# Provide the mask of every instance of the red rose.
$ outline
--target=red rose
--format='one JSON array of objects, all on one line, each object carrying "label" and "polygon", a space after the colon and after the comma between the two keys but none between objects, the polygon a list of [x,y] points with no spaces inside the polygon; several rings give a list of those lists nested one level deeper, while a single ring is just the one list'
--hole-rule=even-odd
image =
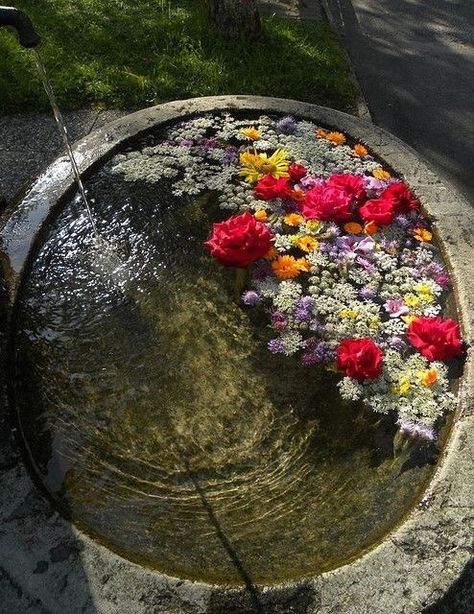
[{"label": "red rose", "polygon": [[259,180],[253,190],[257,197],[263,200],[271,200],[277,198],[290,198],[292,189],[287,178],[276,178],[269,174],[268,174]]},{"label": "red rose", "polygon": [[307,192],[305,197],[301,204],[301,211],[306,218],[324,221],[345,222],[352,218],[352,211],[351,206],[352,202],[352,198],[340,190],[331,186],[326,183],[316,186]]},{"label": "red rose", "polygon": [[297,183],[304,177],[305,177],[307,173],[307,169],[303,166],[296,163],[289,164],[288,171],[291,182]]},{"label": "red rose", "polygon": [[383,364],[383,354],[381,349],[369,338],[363,338],[359,339],[346,339],[341,342],[337,349],[337,368],[346,375],[359,381],[370,379],[375,379],[381,375]]},{"label": "red rose", "polygon": [[258,221],[248,211],[242,214],[233,216],[223,222],[213,224],[211,238],[204,244],[210,253],[223,265],[243,268],[262,257],[270,250],[273,236],[264,223]]},{"label": "red rose", "polygon": [[380,197],[383,200],[391,200],[394,202],[397,213],[408,213],[413,210],[417,210],[419,207],[419,201],[408,187],[403,182],[394,182],[387,187],[382,193]]},{"label": "red rose", "polygon": [[342,191],[345,195],[350,197],[355,203],[360,204],[366,200],[367,198],[362,177],[347,173],[342,174],[335,174],[330,177],[327,184]]},{"label": "red rose", "polygon": [[412,346],[419,350],[421,354],[430,360],[437,360],[446,361],[462,354],[463,350],[459,326],[454,320],[440,317],[419,317],[410,324],[408,330],[407,337]]},{"label": "red rose", "polygon": [[388,225],[392,223],[396,213],[396,205],[393,200],[380,198],[378,199],[373,199],[367,200],[363,206],[359,209],[359,213],[364,222],[368,223],[372,222],[379,226]]}]

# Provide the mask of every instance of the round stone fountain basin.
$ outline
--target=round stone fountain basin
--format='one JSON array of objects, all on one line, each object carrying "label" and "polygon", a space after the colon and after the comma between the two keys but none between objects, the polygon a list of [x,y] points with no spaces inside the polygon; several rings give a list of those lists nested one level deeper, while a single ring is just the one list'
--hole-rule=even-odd
[{"label": "round stone fountain basin", "polygon": [[[121,556],[169,576],[198,581],[200,596],[221,594],[222,604],[246,603],[250,585],[306,584],[312,576],[318,590],[349,586],[347,578],[363,578],[367,566],[366,582],[389,582],[397,567],[397,547],[406,568],[417,563],[397,535],[414,535],[415,527],[433,515],[447,512],[436,495],[447,475],[467,412],[460,414],[445,451],[450,429],[445,428],[437,448],[423,447],[416,457],[393,457],[393,420],[371,414],[357,404],[341,403],[333,378],[314,371],[302,371],[299,362],[268,354],[266,323],[234,303],[231,272],[217,268],[201,247],[218,215],[212,195],[175,200],[165,185],[126,181],[110,171],[112,154],[161,139],[164,124],[196,113],[229,109],[252,122],[261,112],[291,114],[343,130],[367,143],[416,190],[428,212],[437,216],[441,242],[456,281],[463,265],[450,257],[457,211],[447,208],[446,192],[421,164],[412,165],[405,147],[379,131],[343,114],[287,101],[238,97],[176,103],[145,111],[113,124],[79,146],[100,232],[122,250],[115,264],[97,262],[87,218],[71,190],[71,177],[51,169],[4,225],[3,241],[13,313],[11,332],[11,401],[17,414],[30,468],[59,510],[87,534],[113,551],[101,549],[84,536],[87,551],[112,563]],[[463,313],[469,297],[461,284],[456,297]],[[157,573],[129,565],[137,579]],[[210,589],[211,585],[246,585],[246,590]],[[350,599],[337,611],[349,611]],[[462,530],[454,540],[466,539]],[[449,459],[436,465],[440,455]]]}]

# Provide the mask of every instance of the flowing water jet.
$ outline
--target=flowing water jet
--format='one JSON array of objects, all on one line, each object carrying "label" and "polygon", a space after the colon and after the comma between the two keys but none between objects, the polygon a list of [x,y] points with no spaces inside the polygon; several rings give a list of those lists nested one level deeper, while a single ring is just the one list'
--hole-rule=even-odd
[{"label": "flowing water jet", "polygon": [[97,266],[101,267],[105,272],[115,270],[120,267],[121,257],[119,250],[99,233],[93,216],[90,202],[86,192],[69,136],[65,121],[57,102],[54,90],[38,48],[41,39],[28,16],[21,10],[11,7],[0,7],[0,26],[7,26],[14,27],[17,31],[20,44],[27,49],[31,49],[42,84],[48,98],[58,130],[66,150],[82,202],[85,208],[89,222],[92,228],[94,241],[92,252],[98,260]]}]

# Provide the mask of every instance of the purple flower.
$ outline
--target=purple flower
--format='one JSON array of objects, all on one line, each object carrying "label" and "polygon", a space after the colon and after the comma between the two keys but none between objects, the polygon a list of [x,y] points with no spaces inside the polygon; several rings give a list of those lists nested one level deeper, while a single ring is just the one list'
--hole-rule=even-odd
[{"label": "purple flower", "polygon": [[318,360],[314,353],[315,352],[309,352],[302,355],[301,361],[304,366],[310,367],[316,365],[318,362]]},{"label": "purple flower", "polygon": [[300,180],[300,185],[303,189],[307,190],[319,185],[321,185],[325,183],[325,181],[321,179],[308,175],[307,175]]},{"label": "purple flower", "polygon": [[336,357],[336,352],[327,342],[321,341],[309,347],[311,348],[302,355],[302,363],[306,366],[312,366],[319,363],[326,363],[334,361]]},{"label": "purple flower", "polygon": [[268,348],[271,353],[275,354],[284,352],[284,344],[282,339],[280,338],[273,338],[275,339],[271,339],[268,343]]},{"label": "purple flower", "polygon": [[405,215],[399,215],[394,218],[394,223],[398,226],[402,228],[408,228],[411,224],[411,222],[409,218]]},{"label": "purple flower", "polygon": [[210,137],[212,138],[203,138],[200,144],[203,148],[207,150],[216,148],[218,145],[218,140],[214,137]]},{"label": "purple flower", "polygon": [[296,123],[294,119],[290,116],[286,116],[279,120],[275,125],[276,130],[281,133],[286,134],[291,134],[295,133],[296,129]]},{"label": "purple flower", "polygon": [[359,296],[364,299],[369,300],[373,300],[377,295],[375,291],[371,288],[367,286],[363,287],[359,290]]},{"label": "purple flower", "polygon": [[309,296],[305,296],[300,299],[296,308],[294,311],[293,315],[296,320],[300,322],[307,322],[311,320],[314,304],[315,302],[313,298]]},{"label": "purple flower", "polygon": [[422,439],[429,441],[433,441],[436,439],[436,435],[433,429],[424,425],[417,423],[413,421],[400,418],[397,422],[402,432],[410,437]]},{"label": "purple flower", "polygon": [[256,291],[250,290],[245,292],[242,296],[242,300],[245,305],[249,306],[253,306],[258,305],[261,301],[261,296]]},{"label": "purple flower", "polygon": [[388,345],[394,349],[399,350],[403,350],[406,346],[406,344],[401,337],[395,336],[393,336],[388,339]]},{"label": "purple flower", "polygon": [[385,302],[384,307],[391,318],[396,318],[402,315],[409,313],[409,309],[405,304],[402,299],[389,299]]},{"label": "purple flower", "polygon": [[445,271],[435,276],[434,280],[436,284],[445,289],[447,289],[451,287],[451,282],[448,273]]},{"label": "purple flower", "polygon": [[272,327],[276,330],[281,331],[286,329],[288,325],[288,321],[286,315],[282,312],[277,310],[272,312],[271,316],[272,322]]},{"label": "purple flower", "polygon": [[182,139],[179,141],[179,145],[185,147],[191,147],[194,145],[194,141],[190,139]]},{"label": "purple flower", "polygon": [[325,327],[323,323],[322,323],[316,318],[315,318],[310,321],[309,328],[312,332],[319,333],[317,334],[323,335],[325,331]]},{"label": "purple flower", "polygon": [[365,187],[366,191],[371,193],[372,196],[376,195],[377,196],[387,187],[388,183],[387,181],[381,180],[374,177],[365,176]]},{"label": "purple flower", "polygon": [[237,161],[237,151],[238,151],[237,147],[230,145],[228,146],[227,146],[224,153],[223,162],[228,165],[233,164]]}]

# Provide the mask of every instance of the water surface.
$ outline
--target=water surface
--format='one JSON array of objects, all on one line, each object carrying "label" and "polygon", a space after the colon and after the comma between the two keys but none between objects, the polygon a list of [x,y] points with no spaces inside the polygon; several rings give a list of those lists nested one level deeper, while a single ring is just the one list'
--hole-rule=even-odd
[{"label": "water surface", "polygon": [[34,468],[56,502],[79,526],[122,555],[172,575],[218,583],[243,584],[246,574],[254,582],[275,583],[321,572],[349,561],[386,535],[414,504],[433,469],[426,449],[411,457],[393,458],[394,421],[364,411],[360,405],[341,403],[334,381],[314,368],[303,368],[296,359],[272,355],[265,348],[271,333],[264,317],[234,304],[232,271],[220,269],[201,247],[219,213],[212,196],[178,202],[164,186],[124,182],[104,169],[87,182],[99,234],[120,247],[114,257],[98,258],[86,212],[79,200],[70,201],[52,225],[22,290],[17,316],[16,379],[15,397],[19,418]]}]

